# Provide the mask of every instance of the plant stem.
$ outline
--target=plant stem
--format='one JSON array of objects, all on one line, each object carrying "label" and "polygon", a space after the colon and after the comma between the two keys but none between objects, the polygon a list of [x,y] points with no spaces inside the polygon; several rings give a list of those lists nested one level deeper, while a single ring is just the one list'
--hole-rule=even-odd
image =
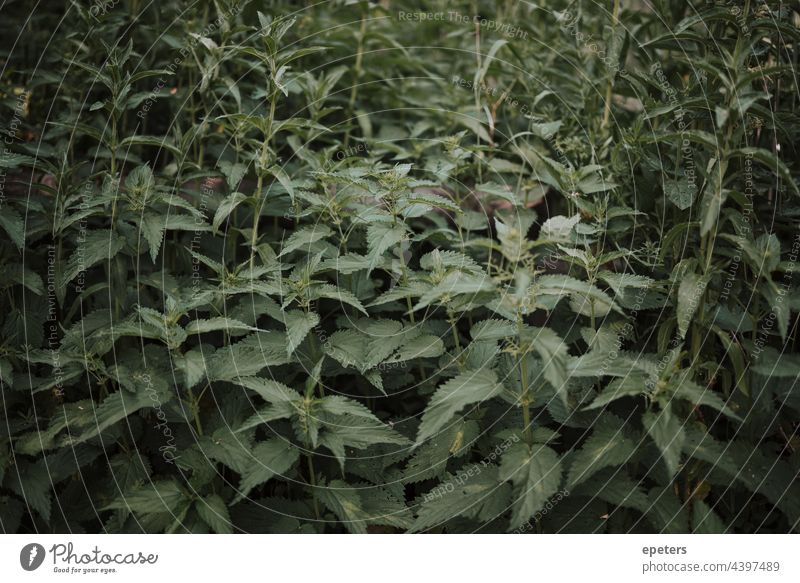
[{"label": "plant stem", "polygon": [[519,364],[520,370],[521,396],[521,401],[523,417],[523,432],[526,442],[530,446],[532,442],[529,392],[526,356],[528,351],[522,349],[523,345],[523,323],[522,316],[518,314],[517,322],[518,328],[518,337],[520,348],[520,360]]},{"label": "plant stem", "polygon": [[198,435],[203,435],[203,431],[199,413],[199,399],[196,399],[194,393],[190,387],[188,391],[190,399],[190,404],[192,411],[195,425]]},{"label": "plant stem", "polygon": [[[607,128],[610,120],[612,93],[616,72],[612,71],[607,85],[605,97],[605,106],[602,124],[603,129]],[[614,0],[614,3],[612,15],[612,31],[611,36],[614,37],[615,31],[619,20],[620,0]]]},{"label": "plant stem", "polygon": [[[349,101],[349,108],[351,119],[356,117],[354,109],[362,70],[363,56],[363,42],[366,31],[366,13],[362,13],[358,37],[358,44],[354,69],[354,80],[351,89]],[[349,145],[350,135],[350,131],[349,127],[345,134],[343,144],[345,151]]]},{"label": "plant stem", "polygon": [[263,180],[266,170],[263,168],[266,164],[269,151],[269,146],[272,136],[272,130],[276,107],[276,93],[273,89],[270,99],[270,107],[268,121],[264,135],[264,142],[261,149],[259,163],[261,166],[258,173],[256,192],[256,197],[257,201],[254,207],[253,225],[251,235],[251,245],[250,268],[253,272],[256,249],[258,238],[258,225],[260,217],[264,204],[264,197],[262,196]]},{"label": "plant stem", "polygon": [[316,493],[316,487],[317,483],[315,471],[312,458],[313,454],[309,453],[306,455],[307,460],[307,464],[309,475],[309,479],[312,491],[313,505],[316,519],[320,521],[320,515],[319,506]]},{"label": "plant stem", "polygon": [[448,316],[448,320],[450,324],[454,343],[454,348],[456,355],[456,360],[458,364],[460,370],[463,370],[464,366],[461,358],[462,350],[457,328],[457,321],[452,311],[448,307],[447,312]]}]

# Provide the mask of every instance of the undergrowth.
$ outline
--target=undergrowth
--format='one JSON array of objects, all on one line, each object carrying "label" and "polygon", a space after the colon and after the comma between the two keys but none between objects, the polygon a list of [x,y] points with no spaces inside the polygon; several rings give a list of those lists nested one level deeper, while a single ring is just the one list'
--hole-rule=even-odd
[{"label": "undergrowth", "polygon": [[0,524],[5,532],[790,532],[800,521],[798,291],[797,11],[784,2],[549,2],[547,10],[525,2],[377,2],[327,2],[299,8],[288,2],[210,0],[151,4],[131,2],[65,2],[66,15],[10,1],[3,9],[0,89],[4,145],[0,165],[0,374],[3,422],[0,426]]}]

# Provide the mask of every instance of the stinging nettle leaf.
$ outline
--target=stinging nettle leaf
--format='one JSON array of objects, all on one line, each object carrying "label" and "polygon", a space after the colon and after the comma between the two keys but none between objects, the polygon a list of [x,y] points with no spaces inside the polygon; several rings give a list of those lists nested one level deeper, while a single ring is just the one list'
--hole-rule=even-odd
[{"label": "stinging nettle leaf", "polygon": [[661,452],[662,458],[671,477],[677,473],[679,467],[682,450],[685,439],[685,435],[681,421],[667,410],[663,410],[659,412],[647,411],[642,416],[643,425]]},{"label": "stinging nettle leaf", "polygon": [[468,405],[486,401],[497,395],[502,388],[494,372],[488,370],[466,371],[446,382],[436,390],[422,417],[416,442],[420,444],[435,435],[450,421],[456,413]]},{"label": "stinging nettle leaf", "polygon": [[503,454],[499,472],[500,480],[511,480],[514,484],[512,516],[510,530],[522,525],[544,506],[551,497],[558,492],[562,479],[562,468],[558,454],[549,447],[542,445],[529,446],[524,443],[518,443],[513,445]]}]

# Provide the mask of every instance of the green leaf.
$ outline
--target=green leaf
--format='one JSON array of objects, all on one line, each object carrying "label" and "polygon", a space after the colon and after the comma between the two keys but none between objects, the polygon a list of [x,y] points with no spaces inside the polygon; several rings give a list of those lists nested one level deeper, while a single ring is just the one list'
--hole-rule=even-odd
[{"label": "green leaf", "polygon": [[557,216],[551,217],[544,222],[541,229],[540,238],[550,242],[570,242],[570,237],[575,227],[580,221],[580,215],[577,214],[571,217]]},{"label": "green leaf", "polygon": [[604,414],[594,426],[593,432],[580,449],[572,454],[568,481],[570,489],[590,478],[594,474],[605,467],[621,465],[629,461],[636,449],[636,441],[625,431],[622,420],[612,415]]},{"label": "green leaf", "polygon": [[712,170],[713,181],[706,188],[701,201],[699,213],[701,219],[700,230],[700,234],[703,236],[707,234],[719,223],[721,210],[727,197],[728,191],[717,187],[715,181],[719,179],[719,175]]},{"label": "green leaf", "polygon": [[364,509],[358,490],[351,487],[345,482],[338,480],[333,480],[326,486],[322,486],[314,488],[315,494],[324,505],[330,509],[349,532],[355,534],[366,534],[366,529],[368,516]]},{"label": "green leaf", "polygon": [[287,347],[288,341],[286,333],[277,332],[257,332],[238,342],[221,348],[206,359],[209,380],[233,381],[241,377],[250,377],[255,375],[267,366],[276,366],[288,363]]},{"label": "green leaf", "polygon": [[730,409],[726,402],[722,400],[720,396],[710,388],[705,388],[698,385],[690,380],[691,371],[685,371],[670,380],[670,386],[673,390],[676,398],[684,399],[696,406],[705,405],[723,413],[733,420],[740,420],[739,416]]},{"label": "green leaf", "polygon": [[689,519],[686,505],[678,498],[672,488],[661,488],[657,487],[651,489],[648,493],[650,504],[645,516],[647,520],[659,534],[676,534],[685,533],[689,527]]},{"label": "green leaf", "polygon": [[456,413],[469,404],[483,402],[497,395],[502,388],[493,371],[485,370],[464,372],[440,386],[433,395],[423,414],[416,443],[420,444],[437,434],[453,417]]},{"label": "green leaf", "polygon": [[667,410],[657,413],[647,410],[642,417],[642,423],[660,451],[670,477],[674,477],[679,468],[681,452],[685,439],[685,435],[681,421]]},{"label": "green leaf", "polygon": [[[272,166],[269,170],[272,174],[285,189],[294,204],[295,196],[294,184],[290,178],[282,168],[278,166]],[[280,129],[280,123],[278,123],[275,130],[276,134]]]},{"label": "green leaf", "polygon": [[597,317],[605,316],[612,310],[623,313],[608,294],[590,283],[564,275],[545,275],[537,278],[530,290],[531,299],[546,309],[553,310],[561,298],[568,296],[572,299],[571,308],[577,313],[588,316],[593,314]]},{"label": "green leaf", "polygon": [[562,478],[562,468],[558,454],[549,447],[542,445],[529,446],[524,443],[518,443],[513,445],[503,454],[498,477],[505,481],[510,480],[514,483],[512,519],[509,530],[519,527],[544,506],[551,497],[558,492]]},{"label": "green leaf", "polygon": [[140,223],[141,232],[148,244],[151,260],[155,263],[157,256],[162,244],[165,224],[164,218],[154,214],[146,213]]},{"label": "green leaf", "polygon": [[370,264],[367,257],[356,253],[348,253],[323,261],[319,267],[319,270],[334,270],[340,274],[347,275],[369,268]]},{"label": "green leaf", "polygon": [[368,255],[369,263],[369,271],[375,268],[381,260],[385,252],[402,241],[406,236],[406,226],[402,223],[382,223],[371,223],[367,228],[367,242],[369,251]]},{"label": "green leaf", "polygon": [[380,423],[378,419],[367,407],[352,399],[337,395],[333,395],[324,397],[317,402],[317,406],[322,410],[335,415],[351,415],[355,417],[362,417]]},{"label": "green leaf", "polygon": [[218,231],[220,226],[237,207],[243,202],[247,200],[247,196],[239,192],[233,192],[220,203],[216,211],[212,221],[212,227],[215,232]]},{"label": "green leaf", "polygon": [[562,397],[566,400],[566,392],[567,374],[566,370],[568,355],[567,346],[557,333],[548,328],[526,328],[523,336],[540,358],[542,362],[542,373],[544,377]]},{"label": "green leaf", "polygon": [[409,440],[383,423],[373,418],[368,418],[363,412],[358,415],[347,413],[338,415],[331,421],[325,423],[319,442],[333,451],[342,466],[346,458],[345,451],[345,446],[356,449],[364,449],[380,443],[405,446],[409,444]]},{"label": "green leaf", "polygon": [[701,297],[708,283],[708,278],[695,273],[690,272],[683,274],[679,285],[677,298],[677,317],[679,333],[682,339],[685,338],[687,332],[699,305]]},{"label": "green leaf", "polygon": [[691,207],[694,201],[696,194],[696,188],[694,184],[690,184],[687,179],[683,178],[678,180],[669,180],[665,182],[664,189],[666,196],[675,206],[681,210],[685,210]]},{"label": "green leaf", "polygon": [[495,291],[495,287],[490,277],[484,274],[476,275],[476,274],[454,271],[449,273],[440,283],[433,288],[425,292],[421,297],[419,301],[414,307],[414,311],[418,311],[437,301],[444,303],[448,302],[454,297],[464,295],[476,296],[478,294],[491,292]]},{"label": "green leaf", "polygon": [[19,462],[19,466],[13,475],[9,473],[6,483],[10,489],[16,493],[31,508],[40,514],[46,523],[50,522],[52,507],[52,497],[53,479],[44,459],[40,459],[37,463],[32,463],[25,461]]},{"label": "green leaf", "polygon": [[186,333],[190,335],[195,334],[201,334],[216,331],[223,330],[229,334],[234,335],[241,333],[257,330],[255,328],[235,319],[226,317],[215,317],[207,320],[194,320],[185,326]]},{"label": "green leaf", "polygon": [[403,362],[419,358],[431,358],[441,356],[444,352],[444,345],[442,340],[438,336],[423,334],[403,343],[403,344],[395,355],[390,358],[386,359],[386,363],[396,363]]},{"label": "green leaf", "polygon": [[585,410],[591,410],[603,407],[616,400],[622,398],[629,396],[637,396],[645,393],[646,389],[647,378],[643,375],[634,372],[621,378],[615,379],[608,384]]},{"label": "green leaf", "polygon": [[333,231],[325,225],[315,224],[315,225],[302,228],[294,232],[285,243],[282,248],[281,253],[277,256],[281,257],[304,246],[308,249],[305,251],[310,252],[311,245],[316,242],[324,239],[331,235]]},{"label": "green leaf", "polygon": [[731,156],[740,156],[746,158],[753,158],[759,161],[766,166],[772,171],[780,175],[784,182],[793,190],[796,195],[800,195],[800,187],[793,177],[791,172],[784,162],[777,156],[770,151],[762,148],[752,147],[742,147],[731,152]]},{"label": "green leaf", "polygon": [[363,372],[367,339],[363,334],[356,330],[340,330],[332,334],[323,346],[324,352],[332,358],[339,362],[343,368],[355,367]]},{"label": "green leaf", "polygon": [[0,358],[0,383],[13,389],[13,370],[12,366],[10,362],[4,358]]},{"label": "green leaf", "polygon": [[215,532],[219,534],[230,534],[234,531],[228,508],[222,498],[216,494],[212,494],[196,501],[195,507],[200,518]]},{"label": "green leaf", "polygon": [[217,165],[220,170],[226,178],[229,189],[233,190],[237,187],[247,173],[247,165],[240,163],[234,163],[224,160],[220,160]]},{"label": "green leaf", "polygon": [[297,391],[277,381],[258,377],[246,377],[235,380],[236,384],[243,386],[257,393],[266,401],[270,403],[290,403],[298,400],[302,397]]},{"label": "green leaf", "polygon": [[19,249],[23,248],[25,239],[24,224],[22,218],[16,210],[4,204],[0,214],[0,225]]},{"label": "green leaf", "polygon": [[506,483],[499,483],[497,466],[489,464],[475,464],[463,468],[457,473],[435,487],[424,496],[422,504],[417,508],[417,517],[409,531],[413,533],[423,531],[444,525],[460,516],[471,518],[481,521],[492,520],[509,509],[510,486]]},{"label": "green leaf", "polygon": [[242,475],[238,493],[231,504],[235,504],[243,499],[256,487],[276,476],[282,477],[293,467],[299,458],[300,452],[298,448],[280,437],[256,444],[252,454],[252,459]]},{"label": "green leaf", "polygon": [[502,340],[517,335],[517,326],[512,322],[496,319],[490,319],[479,322],[472,327],[470,334],[474,342],[497,340]]},{"label": "green leaf", "polygon": [[307,312],[300,310],[292,310],[284,313],[284,323],[286,326],[288,343],[286,349],[289,356],[293,353],[311,330],[319,324],[320,320],[319,315],[314,312]]},{"label": "green leaf", "polygon": [[460,421],[451,424],[440,432],[436,439],[429,440],[415,449],[412,457],[405,468],[403,480],[406,483],[416,483],[435,478],[443,478],[447,469],[447,462],[452,458],[463,457],[469,453],[472,445],[479,436],[480,432],[480,425],[474,420],[461,419]]},{"label": "green leaf", "polygon": [[[85,428],[77,437],[71,437],[70,442],[73,446],[86,441],[97,435],[121,420],[134,413],[140,409],[149,405],[153,406],[155,402],[152,397],[158,397],[158,395],[145,390],[132,394],[127,391],[118,391],[108,396],[93,411],[91,417],[84,422],[78,423]],[[166,402],[167,396],[160,396]]]},{"label": "green leaf", "polygon": [[754,357],[754,363],[751,367],[751,371],[768,378],[800,378],[800,355],[780,352],[768,346],[765,350]]},{"label": "green leaf", "polygon": [[644,514],[648,512],[650,507],[650,502],[640,483],[629,477],[627,473],[617,469],[607,468],[597,472],[589,482],[584,482],[570,491],[570,495],[596,497],[613,505],[625,508],[632,508]]},{"label": "green leaf", "polygon": [[325,283],[326,284],[314,284],[309,291],[309,299],[314,300],[323,298],[335,300],[341,303],[347,304],[354,307],[365,315],[368,315],[367,311],[355,295],[349,291],[333,285]]},{"label": "green leaf", "polygon": [[92,230],[87,232],[85,239],[79,242],[77,247],[68,260],[61,275],[61,286],[65,285],[70,282],[82,272],[102,261],[110,261],[122,248],[125,242],[125,238],[108,230]]},{"label": "green leaf", "polygon": [[173,513],[185,499],[184,494],[178,483],[172,480],[163,480],[139,487],[103,508],[104,510],[111,509],[123,510],[140,514]]}]

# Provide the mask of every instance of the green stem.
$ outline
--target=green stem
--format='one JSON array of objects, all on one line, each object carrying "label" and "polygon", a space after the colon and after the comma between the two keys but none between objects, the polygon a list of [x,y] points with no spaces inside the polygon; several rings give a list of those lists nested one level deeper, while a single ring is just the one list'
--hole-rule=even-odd
[{"label": "green stem", "polygon": [[523,417],[523,432],[526,442],[531,445],[532,441],[529,392],[526,356],[528,351],[522,349],[523,345],[523,323],[522,316],[518,315],[517,321],[518,327],[518,337],[520,348],[520,364],[521,401]]},{"label": "green stem", "polygon": [[316,487],[317,483],[315,471],[312,458],[313,454],[309,453],[306,455],[307,460],[307,464],[309,475],[309,479],[312,491],[313,505],[316,519],[320,520],[321,515],[320,514],[319,506],[316,493]]},{"label": "green stem", "polygon": [[[611,104],[613,85],[616,72],[612,72],[606,88],[605,101],[605,106],[602,124],[603,129],[607,128],[609,123],[611,110]],[[611,35],[613,39],[614,33],[619,20],[620,4],[620,0],[614,0],[614,3],[612,15],[612,31]]]},{"label": "green stem", "polygon": [[[349,108],[351,119],[356,118],[354,109],[356,101],[359,83],[361,77],[364,51],[363,43],[366,31],[366,13],[362,13],[358,37],[358,45],[354,67],[354,80],[351,89],[349,101]],[[344,137],[343,145],[345,150],[348,147],[350,138],[350,128],[348,127]]]},{"label": "green stem", "polygon": [[452,311],[448,307],[447,312],[448,316],[448,320],[450,324],[454,343],[454,348],[456,355],[456,360],[461,371],[464,366],[461,358],[462,350],[458,332],[457,327],[457,321]]},{"label": "green stem", "polygon": [[264,136],[264,140],[260,154],[259,162],[261,166],[258,173],[256,192],[256,197],[257,201],[254,207],[254,211],[253,224],[251,236],[251,246],[250,269],[252,273],[254,266],[254,262],[258,237],[258,225],[260,217],[265,201],[262,195],[263,183],[263,179],[266,172],[265,168],[271,140],[276,107],[276,93],[273,91],[270,98],[270,108],[267,126]]},{"label": "green stem", "polygon": [[199,399],[195,399],[194,393],[190,387],[188,391],[190,399],[190,404],[192,411],[195,425],[198,435],[203,435],[202,423],[201,423],[199,411]]}]

